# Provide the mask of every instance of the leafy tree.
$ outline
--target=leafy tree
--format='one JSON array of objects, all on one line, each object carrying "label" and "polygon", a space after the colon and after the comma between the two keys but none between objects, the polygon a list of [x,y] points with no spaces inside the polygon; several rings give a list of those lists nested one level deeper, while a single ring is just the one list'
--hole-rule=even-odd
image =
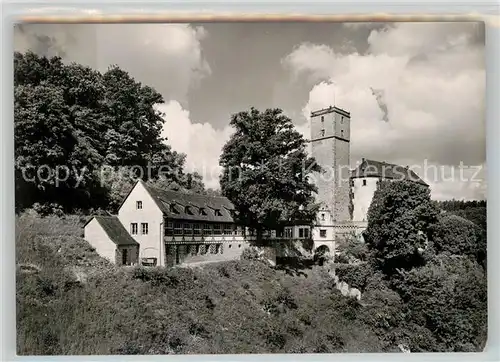
[{"label": "leafy tree", "polygon": [[398,268],[408,269],[423,263],[422,251],[426,249],[428,243],[432,238],[433,225],[437,222],[438,211],[430,197],[430,189],[425,186],[408,181],[381,181],[375,193],[368,212],[368,225],[364,235],[366,242],[373,252],[378,264],[385,274],[391,275]]},{"label": "leafy tree", "polygon": [[15,141],[16,209],[20,210],[36,203],[62,206],[66,212],[76,208],[89,209],[116,205],[116,196],[124,193],[116,190],[125,188],[130,180],[120,180],[121,186],[103,183],[102,166],[112,167],[114,173],[125,167],[132,171],[132,177],[159,182],[177,182],[182,187],[201,193],[204,188],[200,175],[184,172],[185,155],[173,151],[161,135],[163,116],[154,106],[163,102],[162,96],[152,88],[141,84],[120,68],[113,66],[103,74],[79,64],[64,64],[59,57],[48,58],[39,56],[31,52],[23,54],[16,52],[14,56],[15,117]]},{"label": "leafy tree", "polygon": [[435,250],[439,253],[446,253],[455,255],[471,256],[481,264],[486,260],[486,236],[483,230],[473,222],[452,214],[449,215],[445,214],[439,218],[439,222],[436,224],[433,238]]},{"label": "leafy tree", "polygon": [[306,143],[302,136],[295,130],[291,120],[283,114],[280,109],[268,109],[263,112],[251,107],[250,111],[240,112],[232,116],[230,124],[235,128],[235,132],[224,147],[220,160],[223,171],[220,180],[222,194],[227,197],[234,203],[236,210],[236,218],[245,225],[257,230],[257,236],[260,241],[263,230],[277,229],[287,223],[296,221],[308,223],[314,219],[317,209],[313,196],[317,189],[308,180],[307,173],[322,170],[306,152]]},{"label": "leafy tree", "polygon": [[400,294],[405,304],[404,310],[407,320],[424,327],[431,331],[437,342],[433,347],[432,351],[449,352],[478,351],[484,348],[487,322],[487,298],[486,277],[482,268],[474,261],[468,258],[460,256],[440,255],[424,266],[407,271],[401,270],[397,276],[392,279],[393,288]]}]

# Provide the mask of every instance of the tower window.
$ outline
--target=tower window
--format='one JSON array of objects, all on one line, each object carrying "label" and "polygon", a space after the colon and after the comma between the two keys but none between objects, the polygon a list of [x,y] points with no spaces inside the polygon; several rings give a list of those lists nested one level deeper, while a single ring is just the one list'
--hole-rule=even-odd
[{"label": "tower window", "polygon": [[362,185],[365,186],[366,186],[366,179],[363,179]]},{"label": "tower window", "polygon": [[341,135],[343,138],[344,134],[344,131],[342,129],[341,131]]},{"label": "tower window", "polygon": [[321,220],[324,221],[325,219],[325,215],[323,212],[321,215]]},{"label": "tower window", "polygon": [[325,131],[323,128],[321,131],[321,136],[324,137],[325,135]]},{"label": "tower window", "polygon": [[341,123],[342,125],[344,121],[344,117],[342,115],[341,119]]},{"label": "tower window", "polygon": [[324,123],[324,116],[321,116],[321,122]]}]

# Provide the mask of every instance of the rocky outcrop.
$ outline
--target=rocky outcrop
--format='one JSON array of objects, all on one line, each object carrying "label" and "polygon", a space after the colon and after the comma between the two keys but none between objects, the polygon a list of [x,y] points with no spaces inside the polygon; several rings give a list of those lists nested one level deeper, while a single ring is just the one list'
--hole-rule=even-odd
[{"label": "rocky outcrop", "polygon": [[328,273],[333,279],[336,287],[341,293],[344,296],[351,298],[353,298],[359,301],[361,300],[362,294],[360,290],[356,288],[350,288],[348,284],[344,281],[340,281],[338,277],[335,273],[334,263],[328,263],[327,267]]}]

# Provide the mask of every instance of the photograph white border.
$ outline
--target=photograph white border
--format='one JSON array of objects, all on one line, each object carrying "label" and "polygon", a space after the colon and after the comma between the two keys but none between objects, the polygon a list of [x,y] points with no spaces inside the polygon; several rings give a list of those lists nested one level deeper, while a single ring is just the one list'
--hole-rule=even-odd
[{"label": "photograph white border", "polygon": [[[500,215],[499,168],[500,159],[499,140],[495,138],[500,136],[500,30],[499,3],[490,1],[484,2],[433,1],[365,2],[345,1],[341,2],[319,1],[312,3],[305,1],[211,1],[207,2],[181,1],[166,4],[160,1],[149,1],[146,5],[140,2],[100,1],[89,1],[82,3],[63,1],[2,2],[2,121],[0,127],[1,143],[0,199],[2,203],[0,222],[1,239],[0,244],[2,289],[1,314],[1,360],[51,361],[55,360],[68,361],[82,360],[89,361],[125,361],[130,360],[157,361],[286,361],[291,359],[305,361],[358,361],[500,361],[500,317],[499,310],[500,302],[498,277],[500,273],[499,258]],[[358,18],[348,17],[352,21],[365,21],[369,18],[384,21],[393,21],[455,19],[484,20],[486,27],[486,72],[487,76],[486,107],[487,166],[488,238],[488,343],[484,352],[478,353],[341,354],[320,354],[210,355],[136,356],[16,356],[15,269],[14,161],[13,92],[13,24],[24,19],[39,20],[43,18],[48,22],[68,21],[72,22],[107,21],[120,22],[124,19],[137,22],[174,20],[178,22],[223,20],[217,15],[236,20],[306,20],[323,21],[328,19],[338,21],[347,20],[342,14],[356,14]]]}]

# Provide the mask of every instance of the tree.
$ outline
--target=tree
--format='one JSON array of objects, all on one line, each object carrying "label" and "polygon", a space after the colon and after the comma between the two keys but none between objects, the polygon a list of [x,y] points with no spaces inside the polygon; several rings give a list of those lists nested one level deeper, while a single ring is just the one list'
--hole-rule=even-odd
[{"label": "tree", "polygon": [[314,202],[313,192],[316,192],[316,187],[308,181],[308,172],[321,171],[314,159],[307,156],[305,140],[294,128],[291,120],[283,114],[280,109],[268,109],[263,112],[251,107],[250,111],[245,111],[232,115],[230,124],[236,131],[224,146],[220,161],[223,170],[220,180],[222,194],[230,199],[235,206],[237,221],[256,230],[260,242],[263,230],[277,229],[290,222],[300,222],[309,223],[315,218],[318,207]]},{"label": "tree", "polygon": [[163,101],[161,94],[137,81],[126,72],[113,65],[104,75],[90,68],[77,64],[66,64],[58,57],[48,58],[39,56],[31,52],[23,54],[16,52],[14,56],[14,92],[16,207],[19,211],[36,203],[62,206],[66,212],[77,208],[88,209],[108,206],[112,209],[119,203],[116,199],[131,182],[125,178],[112,185],[105,172],[131,171],[133,179],[140,177],[145,181],[164,183],[176,182],[182,187],[197,192],[203,192],[204,186],[199,175],[184,172],[185,155],[173,151],[161,134],[164,118],[155,106]]},{"label": "tree", "polygon": [[484,270],[473,260],[462,256],[440,255],[423,267],[415,268],[409,271],[401,271],[392,281],[393,288],[399,293],[405,303],[404,311],[407,321],[424,327],[431,331],[438,344],[433,347],[433,351],[448,352],[481,351],[484,346],[487,329],[487,286]]},{"label": "tree", "polygon": [[430,188],[410,181],[381,181],[375,193],[368,212],[368,225],[364,235],[365,239],[383,272],[389,275],[395,272],[397,268],[409,269],[425,262],[421,252],[425,250],[432,238],[433,225],[437,222],[438,210],[430,198]]},{"label": "tree", "polygon": [[439,218],[439,221],[436,225],[433,234],[434,247],[438,253],[446,253],[454,255],[459,255],[472,257],[481,264],[486,260],[486,236],[483,230],[473,222],[452,214],[449,215],[445,214]]}]

